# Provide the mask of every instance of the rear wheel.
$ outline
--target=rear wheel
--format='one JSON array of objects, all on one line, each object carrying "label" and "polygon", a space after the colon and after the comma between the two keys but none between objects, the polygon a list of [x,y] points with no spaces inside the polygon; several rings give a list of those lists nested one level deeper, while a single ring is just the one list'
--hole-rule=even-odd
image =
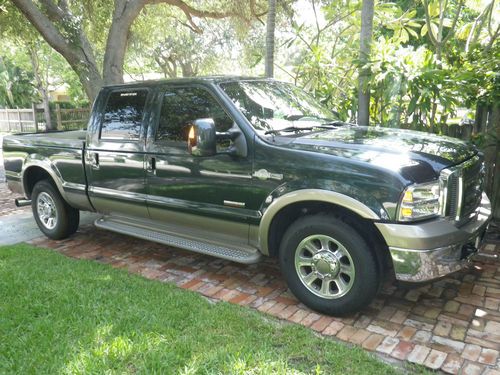
[{"label": "rear wheel", "polygon": [[380,282],[380,277],[375,257],[363,237],[358,234],[356,230],[339,219],[327,214],[318,214],[300,218],[290,226],[285,233],[280,246],[280,265],[291,291],[306,305],[320,312],[332,315],[345,315],[355,312],[369,304],[376,295]]},{"label": "rear wheel", "polygon": [[49,238],[57,240],[66,238],[77,231],[79,223],[79,210],[68,205],[64,200],[57,189],[48,180],[42,180],[35,184],[32,193],[32,209],[34,217],[40,230]]}]

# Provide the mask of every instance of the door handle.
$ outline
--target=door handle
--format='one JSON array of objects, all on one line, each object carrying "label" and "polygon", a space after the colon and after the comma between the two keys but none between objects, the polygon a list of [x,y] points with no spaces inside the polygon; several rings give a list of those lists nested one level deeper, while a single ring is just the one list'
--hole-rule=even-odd
[{"label": "door handle", "polygon": [[147,167],[147,171],[152,173],[156,173],[156,158],[154,157],[150,157],[148,158]]},{"label": "door handle", "polygon": [[99,154],[97,153],[91,153],[90,156],[90,162],[91,168],[95,170],[99,170]]}]

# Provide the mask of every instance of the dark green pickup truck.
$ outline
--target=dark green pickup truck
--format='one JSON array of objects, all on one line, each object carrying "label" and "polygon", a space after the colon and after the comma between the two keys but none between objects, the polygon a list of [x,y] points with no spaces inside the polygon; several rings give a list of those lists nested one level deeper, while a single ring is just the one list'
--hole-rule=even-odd
[{"label": "dark green pickup truck", "polygon": [[343,122],[295,86],[272,80],[231,77],[209,77],[204,78],[155,81],[104,87],[96,100],[87,131],[5,136],[3,147],[7,182],[11,190],[21,195],[16,204],[31,204],[34,216],[42,232],[54,239],[66,238],[77,230],[80,210],[100,212],[103,216],[94,223],[97,227],[243,263],[256,263],[264,255],[277,258],[291,291],[305,304],[321,312],[338,315],[351,313],[367,305],[375,296],[383,279],[392,276],[399,280],[421,282],[441,277],[462,268],[477,249],[490,219],[489,200],[483,192],[483,159],[474,146],[457,140],[423,133],[377,127],[363,127]]}]

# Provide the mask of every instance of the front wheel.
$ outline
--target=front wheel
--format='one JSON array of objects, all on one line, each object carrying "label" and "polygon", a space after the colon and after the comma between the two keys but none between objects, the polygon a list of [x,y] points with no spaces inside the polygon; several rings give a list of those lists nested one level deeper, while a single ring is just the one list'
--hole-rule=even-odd
[{"label": "front wheel", "polygon": [[77,231],[79,223],[79,210],[72,207],[67,204],[53,184],[46,180],[43,180],[36,183],[32,192],[32,209],[34,217],[40,230],[49,238],[57,240],[66,238]]},{"label": "front wheel", "polygon": [[380,277],[375,256],[368,246],[366,242],[355,229],[339,219],[327,214],[318,214],[303,217],[294,222],[285,233],[280,246],[280,266],[290,289],[299,300],[314,310],[331,315],[345,315],[355,312],[368,305],[376,295],[380,282]]}]

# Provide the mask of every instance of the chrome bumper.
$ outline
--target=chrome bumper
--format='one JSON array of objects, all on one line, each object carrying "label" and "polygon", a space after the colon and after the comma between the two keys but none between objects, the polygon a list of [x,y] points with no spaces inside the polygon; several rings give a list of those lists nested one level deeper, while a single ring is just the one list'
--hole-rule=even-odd
[{"label": "chrome bumper", "polygon": [[422,282],[438,278],[459,270],[465,266],[479,246],[481,242],[491,217],[491,206],[487,197],[484,193],[481,203],[476,211],[475,217],[461,227],[456,227],[452,221],[442,219],[415,225],[376,223],[389,248],[393,263],[395,273],[398,280],[413,282]]}]

